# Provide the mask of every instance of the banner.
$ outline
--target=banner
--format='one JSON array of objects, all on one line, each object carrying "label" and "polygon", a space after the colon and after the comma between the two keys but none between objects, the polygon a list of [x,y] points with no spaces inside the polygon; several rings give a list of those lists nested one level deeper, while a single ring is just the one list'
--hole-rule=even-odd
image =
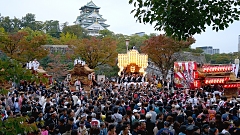
[{"label": "banner", "polygon": [[194,71],[196,71],[197,67],[197,63],[192,61],[187,61],[183,62],[174,62],[174,82],[176,87],[179,88],[188,88],[192,89],[196,88],[194,86]]}]

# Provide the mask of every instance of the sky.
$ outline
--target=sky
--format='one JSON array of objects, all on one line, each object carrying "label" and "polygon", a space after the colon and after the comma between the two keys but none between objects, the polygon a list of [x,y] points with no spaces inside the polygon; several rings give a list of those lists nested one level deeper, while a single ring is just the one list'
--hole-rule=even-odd
[{"label": "sky", "polygon": [[[1,4],[0,12],[2,16],[8,16],[11,18],[15,17],[20,18],[24,16],[28,13],[35,14],[36,20],[40,21],[53,20],[57,20],[61,23],[68,22],[70,26],[76,19],[80,14],[79,8],[87,4],[90,0],[0,0],[0,6]],[[114,32],[115,34],[120,33],[126,35],[130,35],[139,32],[144,32],[147,34],[154,33],[161,34],[165,32],[154,31],[154,26],[152,26],[149,24],[143,24],[136,22],[136,18],[134,18],[134,14],[130,14],[131,10],[134,9],[133,5],[129,5],[128,0],[92,0],[98,7],[101,7],[100,12],[103,18],[107,19],[106,24],[110,24],[109,30]],[[213,46],[213,48],[220,49],[220,53],[238,52],[238,38],[240,34],[240,21],[235,21],[230,27],[222,31],[216,32],[214,30],[213,32],[209,26],[206,31],[199,35],[193,35],[197,42],[192,45],[192,48],[203,46]]]}]

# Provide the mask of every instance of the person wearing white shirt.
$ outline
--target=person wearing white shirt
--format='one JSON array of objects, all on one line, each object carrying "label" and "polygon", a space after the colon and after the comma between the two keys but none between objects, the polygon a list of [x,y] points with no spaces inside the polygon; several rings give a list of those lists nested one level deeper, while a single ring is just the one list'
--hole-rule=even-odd
[{"label": "person wearing white shirt", "polygon": [[76,93],[73,93],[73,94],[72,98],[74,102],[74,107],[76,105],[79,99],[78,98],[76,95]]},{"label": "person wearing white shirt", "polygon": [[40,64],[39,63],[35,58],[33,62],[32,61],[32,66],[35,71],[37,70]]},{"label": "person wearing white shirt", "polygon": [[81,85],[81,83],[79,79],[74,83],[74,87],[75,86],[77,91],[80,91]]}]

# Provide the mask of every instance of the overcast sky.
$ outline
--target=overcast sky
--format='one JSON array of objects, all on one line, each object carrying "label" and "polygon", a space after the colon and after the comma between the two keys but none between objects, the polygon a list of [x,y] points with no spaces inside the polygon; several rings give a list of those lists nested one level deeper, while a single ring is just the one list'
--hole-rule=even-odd
[{"label": "overcast sky", "polygon": [[[80,15],[79,8],[84,5],[91,0],[0,0],[0,6],[1,4],[0,12],[2,16],[7,16],[20,18],[28,13],[32,13],[36,15],[36,20],[40,21],[53,20],[57,20],[61,23],[68,22],[71,24],[75,21],[77,16]],[[107,19],[106,23],[110,25],[109,29],[115,33],[120,33],[128,35],[138,32],[145,32],[146,34],[155,33],[163,33],[154,30],[153,26],[137,23],[135,18],[130,13],[133,8],[133,5],[129,5],[128,2],[130,0],[92,0],[97,6],[101,7],[100,12],[103,16],[103,18]],[[196,43],[192,45],[192,49],[199,46],[212,46],[215,48],[219,48],[221,53],[226,52],[224,53],[234,52],[238,51],[238,36],[240,33],[240,22],[234,22],[231,26],[223,31],[216,32],[211,30],[209,27],[206,32],[199,35],[194,35]]]}]

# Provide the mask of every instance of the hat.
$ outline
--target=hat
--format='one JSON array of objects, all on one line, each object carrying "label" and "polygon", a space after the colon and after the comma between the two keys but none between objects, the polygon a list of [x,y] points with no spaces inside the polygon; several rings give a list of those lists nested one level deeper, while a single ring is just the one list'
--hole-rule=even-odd
[{"label": "hat", "polygon": [[228,115],[229,114],[223,114],[222,116],[222,120],[225,121],[227,121]]},{"label": "hat", "polygon": [[141,107],[142,103],[137,103],[137,106]]},{"label": "hat", "polygon": [[135,110],[134,108],[133,113],[138,113],[140,111],[136,109]]},{"label": "hat", "polygon": [[208,124],[205,124],[201,127],[204,128],[202,129],[209,128],[209,125]]}]

